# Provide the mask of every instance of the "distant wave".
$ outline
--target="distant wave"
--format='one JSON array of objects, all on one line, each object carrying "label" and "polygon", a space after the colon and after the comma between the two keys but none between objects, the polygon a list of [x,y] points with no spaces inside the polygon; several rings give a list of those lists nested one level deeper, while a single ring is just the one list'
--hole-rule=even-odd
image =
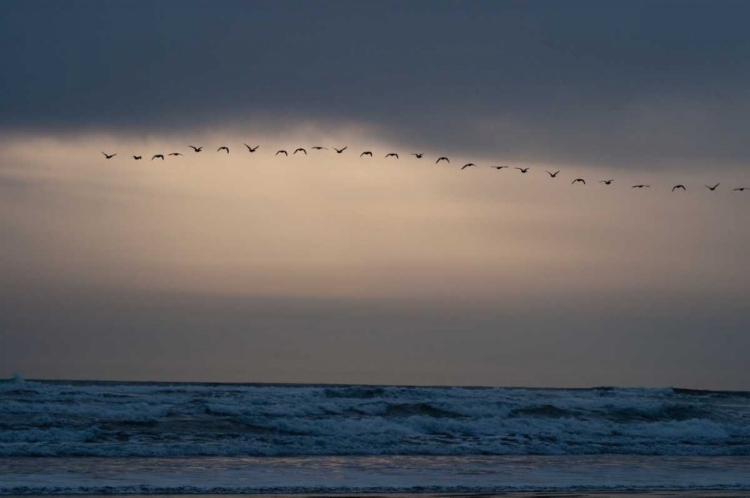
[{"label": "distant wave", "polygon": [[629,454],[636,455],[750,455],[750,394],[673,389],[607,388],[579,389],[463,388],[373,386],[316,386],[25,381],[0,382],[0,456],[279,456],[334,455],[565,455]]},{"label": "distant wave", "polygon": [[88,486],[82,487],[61,487],[27,486],[12,488],[0,487],[0,495],[191,495],[241,494],[254,495],[326,495],[330,494],[343,495],[376,494],[417,494],[422,495],[467,494],[536,493],[628,493],[640,492],[651,493],[661,491],[668,492],[691,491],[748,491],[748,487],[743,485],[711,486],[706,487],[696,486],[545,486],[430,486],[392,487],[388,486],[368,487],[327,487],[288,486],[270,487],[231,486],[146,486],[142,485],[130,486]]}]

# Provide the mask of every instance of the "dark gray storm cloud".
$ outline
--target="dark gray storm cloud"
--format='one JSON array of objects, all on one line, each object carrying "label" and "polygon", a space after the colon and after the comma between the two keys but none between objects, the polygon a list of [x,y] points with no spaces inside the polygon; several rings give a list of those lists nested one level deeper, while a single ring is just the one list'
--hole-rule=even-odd
[{"label": "dark gray storm cloud", "polygon": [[750,39],[746,27],[750,6],[747,2],[627,1],[377,2],[3,2],[0,6],[0,59],[4,76],[0,82],[0,125],[6,132],[108,130],[132,133],[161,133],[228,123],[285,127],[305,121],[319,123],[365,123],[380,129],[385,136],[411,146],[483,151],[517,159],[618,165],[741,164],[750,159],[748,87],[750,80]]}]

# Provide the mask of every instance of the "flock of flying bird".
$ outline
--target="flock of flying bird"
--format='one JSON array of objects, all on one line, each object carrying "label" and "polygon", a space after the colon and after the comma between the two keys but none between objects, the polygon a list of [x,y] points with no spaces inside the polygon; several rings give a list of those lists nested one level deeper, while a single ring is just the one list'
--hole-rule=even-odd
[{"label": "flock of flying bird", "polygon": [[[195,153],[199,153],[203,151],[203,146],[199,146],[188,145]],[[258,150],[260,146],[252,147],[245,143],[248,153],[254,153]],[[642,184],[632,185],[631,189],[637,189],[650,188],[650,185]],[[463,165],[460,169],[462,170],[473,167],[479,167],[474,163],[469,162]],[[530,167],[514,167],[523,174],[530,172]],[[570,184],[581,184],[585,185],[586,181],[582,178],[576,178]],[[307,149],[300,147],[295,150],[292,154],[303,153],[307,156]],[[390,152],[385,155],[385,158],[392,158],[399,159],[398,153]],[[435,162],[436,165],[442,161],[450,163],[449,157],[441,156]],[[553,172],[545,171],[552,179],[557,178],[560,170]],[[679,184],[672,187],[672,192],[679,189],[686,191],[686,186]],[[165,155],[159,153],[152,156],[151,160],[158,159],[165,160]],[[340,149],[332,147],[337,154],[341,154],[348,149],[348,145]],[[229,155],[229,148],[226,146],[222,146],[217,149],[217,152],[225,152]],[[606,185],[611,185],[615,179],[600,180],[599,183]],[[360,158],[366,156],[373,157],[372,151],[362,151]],[[489,167],[497,170],[508,169],[511,167],[503,165],[501,166],[491,166]],[[705,185],[710,191],[714,191],[719,187],[720,182],[712,186]],[[106,159],[112,159],[117,155],[116,153],[110,154],[102,152]],[[289,156],[288,152],[282,149],[277,151],[275,155],[280,155]],[[312,146],[311,150],[328,150],[328,148],[320,146]],[[422,159],[425,154],[421,153],[410,153],[418,159]],[[732,190],[737,191],[741,191],[750,190],[750,187],[739,187]],[[181,152],[173,152],[166,155],[169,156],[184,156]],[[132,155],[133,160],[142,160],[142,155]]]}]

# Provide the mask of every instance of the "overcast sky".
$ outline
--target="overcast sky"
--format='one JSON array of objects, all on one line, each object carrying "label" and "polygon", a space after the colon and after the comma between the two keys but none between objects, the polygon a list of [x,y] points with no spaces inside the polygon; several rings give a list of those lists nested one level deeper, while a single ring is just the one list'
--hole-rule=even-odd
[{"label": "overcast sky", "polygon": [[[0,2],[0,289],[0,376],[105,379],[567,386],[632,385],[750,389],[750,371],[744,366],[750,349],[750,193],[731,189],[750,185],[750,94],[750,6],[747,2],[625,1],[367,2]],[[275,156],[275,150],[306,147],[310,155]],[[488,168],[493,164],[531,167],[529,174]],[[150,161],[152,154],[177,151],[186,157]],[[344,154],[310,148],[349,145]],[[251,156],[242,143],[262,146]],[[687,192],[670,192],[675,184],[685,184]],[[198,155],[187,144],[206,146]],[[480,167],[459,171],[470,160]],[[543,171],[562,170],[555,180]],[[444,154],[452,163],[433,164]],[[100,151],[119,154],[107,161]]]}]

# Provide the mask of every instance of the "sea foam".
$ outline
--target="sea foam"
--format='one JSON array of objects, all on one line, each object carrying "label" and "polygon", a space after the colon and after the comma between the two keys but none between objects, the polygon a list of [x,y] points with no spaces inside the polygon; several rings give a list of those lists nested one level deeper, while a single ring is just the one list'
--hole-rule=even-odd
[{"label": "sea foam", "polygon": [[750,455],[750,394],[662,389],[554,389],[249,385],[76,382],[46,382],[26,380],[0,383],[0,456],[294,456],[317,455],[680,455]]}]

